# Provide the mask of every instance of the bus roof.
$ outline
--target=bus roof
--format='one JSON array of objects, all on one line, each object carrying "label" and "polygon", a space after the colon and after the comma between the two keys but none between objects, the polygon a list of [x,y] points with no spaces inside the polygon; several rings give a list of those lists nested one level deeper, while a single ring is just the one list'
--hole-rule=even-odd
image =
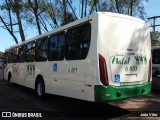
[{"label": "bus roof", "polygon": [[109,12],[98,12],[94,14],[91,15],[99,14],[97,15],[104,15],[109,16],[122,18],[127,19],[133,20],[138,22],[142,22],[140,23],[146,24],[146,22],[145,21],[135,17],[122,14]]}]

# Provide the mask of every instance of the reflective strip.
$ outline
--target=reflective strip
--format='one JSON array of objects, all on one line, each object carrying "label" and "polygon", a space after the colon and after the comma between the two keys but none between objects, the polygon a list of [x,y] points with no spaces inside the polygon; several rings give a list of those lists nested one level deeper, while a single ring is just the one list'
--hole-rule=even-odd
[{"label": "reflective strip", "polygon": [[106,96],[110,96],[110,94],[101,94],[99,95],[105,97]]}]

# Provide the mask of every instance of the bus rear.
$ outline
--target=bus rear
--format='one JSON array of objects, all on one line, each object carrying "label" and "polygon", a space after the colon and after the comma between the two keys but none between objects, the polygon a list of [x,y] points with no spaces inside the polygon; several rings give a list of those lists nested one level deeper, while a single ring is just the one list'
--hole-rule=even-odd
[{"label": "bus rear", "polygon": [[112,100],[122,99],[131,97],[140,96],[146,95],[150,93],[151,89],[151,54],[150,33],[148,24],[143,21],[136,18],[131,17],[123,15],[116,14],[110,13],[98,13],[98,26],[97,47],[99,75],[99,85],[95,85],[95,101]]}]

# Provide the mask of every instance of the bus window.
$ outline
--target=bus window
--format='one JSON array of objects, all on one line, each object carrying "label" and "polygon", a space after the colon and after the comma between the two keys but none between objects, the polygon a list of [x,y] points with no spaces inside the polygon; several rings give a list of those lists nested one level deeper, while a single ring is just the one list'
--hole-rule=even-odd
[{"label": "bus window", "polygon": [[48,40],[46,37],[45,39],[37,40],[36,43],[36,48],[35,61],[38,62],[43,61],[47,61],[47,58],[48,54],[47,56],[48,50]]},{"label": "bus window", "polygon": [[152,59],[153,64],[160,64],[160,49],[154,49],[152,52],[152,53],[153,61]]},{"label": "bus window", "polygon": [[4,64],[6,65],[8,62],[8,50],[6,50],[4,54]]},{"label": "bus window", "polygon": [[25,55],[26,49],[26,45],[23,45],[19,47],[19,61],[20,63],[25,61]]},{"label": "bus window", "polygon": [[26,62],[34,62],[35,56],[35,42],[31,42],[27,44],[26,57]]},{"label": "bus window", "polygon": [[64,48],[65,44],[65,33],[63,33],[65,32],[61,33],[51,36],[49,40],[49,54],[48,59],[49,61],[58,60],[63,60],[64,58],[64,52],[65,46]]},{"label": "bus window", "polygon": [[12,53],[11,49],[9,50],[8,51],[8,63],[12,63]]},{"label": "bus window", "polygon": [[90,42],[91,27],[90,24],[84,24],[84,25],[74,28],[69,29],[67,33],[67,44],[66,59],[71,60],[85,59],[87,56],[89,48]]},{"label": "bus window", "polygon": [[12,59],[13,63],[17,63],[18,61],[18,47],[14,47],[16,48],[11,49],[12,55]]}]

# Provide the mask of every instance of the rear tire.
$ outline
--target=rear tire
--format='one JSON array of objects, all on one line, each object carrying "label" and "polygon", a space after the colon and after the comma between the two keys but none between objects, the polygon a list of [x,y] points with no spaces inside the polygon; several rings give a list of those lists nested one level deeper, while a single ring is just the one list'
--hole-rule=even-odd
[{"label": "rear tire", "polygon": [[43,99],[45,96],[45,86],[44,82],[42,78],[38,78],[38,81],[36,83],[36,89],[35,87],[37,95],[40,99]]}]

